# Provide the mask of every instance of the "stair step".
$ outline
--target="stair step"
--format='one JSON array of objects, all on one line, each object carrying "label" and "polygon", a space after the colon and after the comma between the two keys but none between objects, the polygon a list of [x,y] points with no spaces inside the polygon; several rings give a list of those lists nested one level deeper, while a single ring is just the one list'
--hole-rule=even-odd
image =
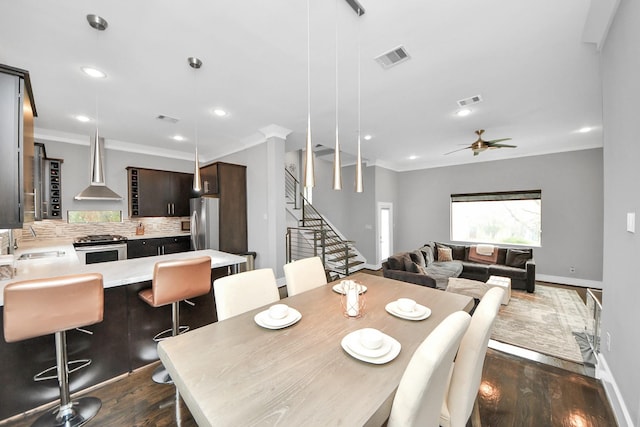
[{"label": "stair step", "polygon": [[357,257],[357,254],[351,252],[348,257],[344,256],[333,258],[330,259],[331,262],[343,262],[347,259],[351,259]]},{"label": "stair step", "polygon": [[[364,264],[364,263],[365,262],[357,260],[359,261],[353,261],[348,264],[350,271],[352,268],[353,267]],[[343,267],[337,267],[336,270],[345,270],[345,268]]]}]

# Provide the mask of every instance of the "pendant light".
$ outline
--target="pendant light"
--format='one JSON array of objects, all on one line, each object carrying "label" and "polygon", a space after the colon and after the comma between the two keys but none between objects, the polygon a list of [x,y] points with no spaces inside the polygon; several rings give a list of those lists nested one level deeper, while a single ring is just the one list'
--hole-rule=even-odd
[{"label": "pendant light", "polygon": [[[361,33],[360,35],[361,26],[359,23],[358,28],[358,98],[358,118],[357,141],[357,155],[356,166],[355,187],[355,191],[359,193],[363,192],[362,160],[361,155]],[[358,16],[362,16],[359,8],[358,10]]]},{"label": "pendant light", "polygon": [[[99,113],[98,90],[96,85],[95,100],[95,131],[93,139],[90,143],[90,185],[83,190],[74,197],[75,200],[89,200],[120,201],[122,197],[106,186],[103,159],[103,152],[104,138],[101,137],[99,131]],[[98,34],[107,29],[108,23],[105,19],[97,15],[90,14],[85,17],[89,25],[96,30],[96,40],[98,40]],[[106,78],[106,74],[92,67],[80,67],[85,73],[94,78]]]},{"label": "pendant light", "polygon": [[309,0],[307,0],[307,106],[308,110],[306,143],[305,152],[304,186],[307,188],[311,188],[315,186],[314,159],[311,138],[310,102],[310,22]]},{"label": "pendant light", "polygon": [[[195,150],[194,173],[193,184],[192,188],[194,192],[200,192],[202,188],[201,185],[201,181],[199,161],[198,152],[198,132],[197,115],[196,111],[195,122]],[[202,61],[196,57],[189,57],[188,60],[189,65],[195,70],[200,69],[202,65]],[[194,91],[197,93],[197,85],[194,82]],[[194,81],[196,80],[194,74]]]},{"label": "pendant light", "polygon": [[335,40],[335,47],[336,51],[335,56],[335,66],[336,92],[335,96],[336,102],[336,118],[335,141],[333,173],[333,190],[342,190],[341,160],[339,138],[339,96],[338,69],[338,0],[335,1],[336,7],[336,18],[335,31],[336,35]]}]

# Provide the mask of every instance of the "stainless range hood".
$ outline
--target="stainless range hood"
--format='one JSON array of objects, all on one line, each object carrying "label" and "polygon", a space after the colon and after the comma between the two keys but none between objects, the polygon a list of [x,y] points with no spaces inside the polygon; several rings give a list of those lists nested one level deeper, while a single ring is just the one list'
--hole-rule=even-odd
[{"label": "stainless range hood", "polygon": [[102,147],[104,143],[104,138],[99,137],[97,128],[93,141],[93,145],[90,150],[91,166],[91,185],[75,196],[75,200],[102,200],[117,201],[122,200],[122,197],[107,187],[104,178],[103,158]]}]

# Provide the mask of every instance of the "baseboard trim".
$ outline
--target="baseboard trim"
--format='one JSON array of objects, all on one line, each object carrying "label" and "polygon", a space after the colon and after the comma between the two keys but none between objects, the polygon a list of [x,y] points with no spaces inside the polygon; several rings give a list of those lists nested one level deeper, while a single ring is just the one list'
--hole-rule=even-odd
[{"label": "baseboard trim", "polygon": [[602,381],[606,394],[615,416],[619,427],[632,427],[635,425],[622,397],[620,390],[611,372],[603,354],[598,354],[598,363],[596,367],[596,377]]},{"label": "baseboard trim", "polygon": [[540,274],[536,274],[536,280],[546,282],[569,285],[583,287],[588,288],[592,288],[603,289],[603,281],[597,281],[570,277],[556,276]]}]

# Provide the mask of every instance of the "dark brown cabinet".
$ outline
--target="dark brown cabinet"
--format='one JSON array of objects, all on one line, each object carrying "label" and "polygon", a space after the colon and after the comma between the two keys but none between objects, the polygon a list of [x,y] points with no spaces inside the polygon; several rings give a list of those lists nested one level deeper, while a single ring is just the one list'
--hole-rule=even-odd
[{"label": "dark brown cabinet", "polygon": [[189,199],[193,196],[191,187],[192,187],[193,174],[132,167],[128,167],[129,207],[129,217],[149,217],[190,216]]},{"label": "dark brown cabinet", "polygon": [[201,168],[201,177],[203,181],[203,197],[217,197],[219,201],[219,251],[231,253],[245,253],[247,249],[247,206],[246,183],[246,166],[220,162],[216,162]]},{"label": "dark brown cabinet", "polygon": [[175,237],[140,239],[131,239],[127,241],[127,258],[129,259],[161,255],[190,251],[190,236],[175,236]]},{"label": "dark brown cabinet", "polygon": [[0,198],[4,206],[0,210],[0,229],[22,228],[24,222],[34,221],[35,209],[33,173],[34,151],[33,118],[37,115],[32,93],[29,75],[27,71],[0,64],[0,153]]}]

